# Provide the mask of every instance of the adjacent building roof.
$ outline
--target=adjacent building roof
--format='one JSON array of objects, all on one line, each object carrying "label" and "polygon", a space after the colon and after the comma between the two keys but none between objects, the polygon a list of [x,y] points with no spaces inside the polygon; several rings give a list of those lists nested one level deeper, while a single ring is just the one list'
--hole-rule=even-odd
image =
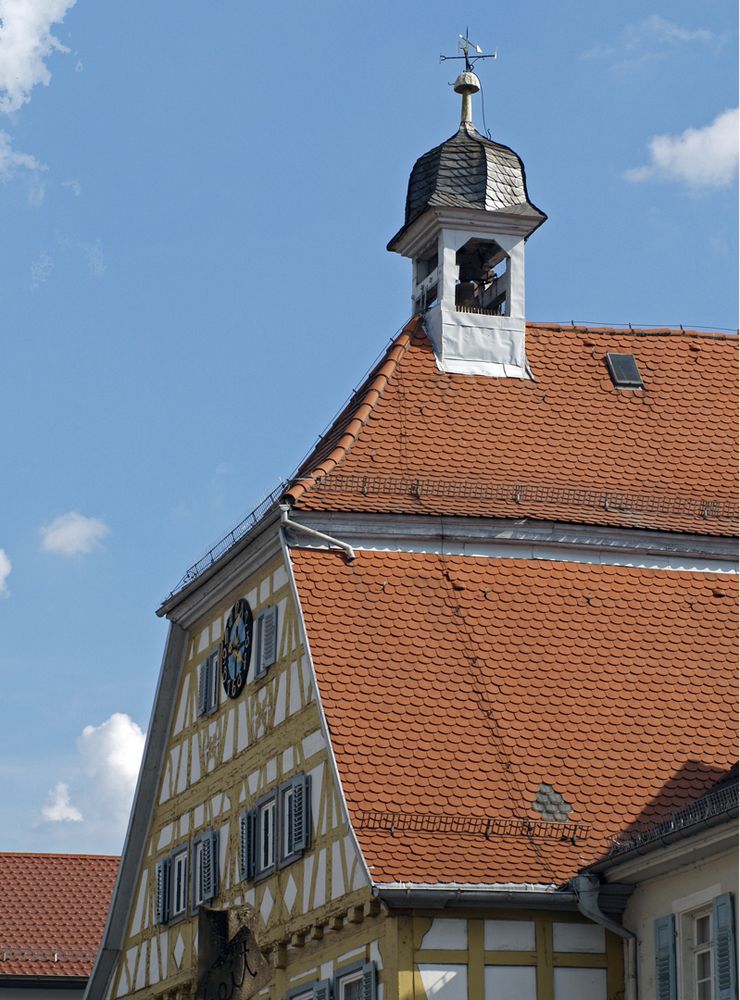
[{"label": "adjacent building roof", "polygon": [[337,552],[293,549],[291,553],[320,692],[352,821],[373,878],[380,883],[560,883],[607,852],[613,832],[661,818],[703,794],[736,759],[736,578],[710,574],[533,560],[451,557],[420,553],[358,551],[350,564]]},{"label": "adjacent building roof", "polygon": [[0,977],[88,977],[92,969],[104,928],[119,863],[118,857],[52,854],[4,853],[0,855]]},{"label": "adjacent building roof", "polygon": [[388,245],[388,249],[394,249],[395,244],[411,223],[430,207],[452,207],[481,209],[491,212],[503,212],[527,215],[534,219],[533,228],[546,220],[546,215],[529,201],[523,162],[512,149],[484,137],[469,123],[463,123],[454,135],[419,158],[414,165],[408,184],[404,226]]},{"label": "adjacent building roof", "polygon": [[[302,509],[530,518],[733,536],[737,534],[736,453],[737,395],[737,337],[674,330],[617,330],[530,324],[527,329],[527,353],[534,379],[486,378],[439,372],[420,317],[412,319],[298,473],[287,494]],[[606,363],[607,352],[634,355],[645,389],[619,389],[613,382]]]}]

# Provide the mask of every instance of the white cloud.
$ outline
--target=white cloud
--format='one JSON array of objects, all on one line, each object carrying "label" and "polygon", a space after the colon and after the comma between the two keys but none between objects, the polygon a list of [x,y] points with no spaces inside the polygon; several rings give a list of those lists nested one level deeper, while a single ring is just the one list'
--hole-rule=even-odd
[{"label": "white cloud", "polygon": [[87,517],[76,512],[69,512],[55,518],[50,524],[40,529],[42,550],[66,556],[90,553],[109,533],[110,529],[102,520],[92,517]]},{"label": "white cloud", "polygon": [[140,766],[145,737],[140,727],[125,713],[115,713],[99,726],[86,725],[77,742],[84,770],[95,789],[96,798],[108,800],[117,808],[128,814]]},{"label": "white cloud", "polygon": [[81,822],[83,817],[79,810],[70,803],[69,785],[59,781],[48,794],[47,801],[42,810],[42,817],[49,822],[62,822],[66,821]]},{"label": "white cloud", "polygon": [[640,182],[655,179],[681,181],[693,188],[723,187],[732,183],[738,168],[738,108],[723,111],[709,124],[700,128],[689,128],[678,135],[663,134],[654,136],[649,143],[649,161],[646,165],[626,171],[625,176],[629,181]]},{"label": "white cloud", "polygon": [[9,597],[9,591],[7,585],[7,579],[12,569],[12,563],[5,550],[0,547],[0,597]]},{"label": "white cloud", "polygon": [[126,713],[113,714],[101,724],[85,726],[77,740],[78,759],[67,769],[65,780],[57,782],[41,811],[42,821],[57,823],[69,821],[81,824],[75,828],[73,837],[59,833],[54,835],[55,846],[78,850],[83,849],[97,853],[116,852],[121,850],[144,747],[145,735],[141,729]]},{"label": "white cloud", "polygon": [[714,34],[707,28],[688,29],[674,23],[656,14],[652,14],[637,23],[626,26],[614,42],[593,47],[581,56],[585,59],[600,59],[610,63],[611,67],[617,69],[634,69],[640,64],[662,59],[687,43],[707,44],[714,40]]},{"label": "white cloud", "polygon": [[53,25],[62,22],[67,13],[74,5],[77,0],[0,0],[0,111],[9,113],[17,110],[30,99],[32,89],[39,84],[48,85],[51,75],[45,61],[54,51],[63,52],[70,51],[50,32]]}]

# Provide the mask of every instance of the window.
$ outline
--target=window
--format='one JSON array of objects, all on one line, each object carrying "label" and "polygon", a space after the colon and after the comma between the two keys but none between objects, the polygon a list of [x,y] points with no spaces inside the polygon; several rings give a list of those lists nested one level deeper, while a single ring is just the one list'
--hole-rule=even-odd
[{"label": "window", "polygon": [[270,666],[275,663],[277,656],[277,606],[269,607],[259,615],[256,621],[256,629],[257,639],[256,644],[257,652],[255,672],[255,678],[265,676]]},{"label": "window", "polygon": [[288,991],[286,1000],[331,1000],[331,993],[332,985],[331,980],[322,980],[322,981],[307,985],[300,986]]},{"label": "window", "polygon": [[279,794],[280,810],[279,820],[280,832],[280,863],[285,864],[297,859],[309,845],[311,821],[310,816],[310,777],[301,774],[280,786]]},{"label": "window", "polygon": [[337,971],[334,978],[333,1000],[376,1000],[377,991],[376,986],[376,967],[374,962],[356,964]]},{"label": "window", "polygon": [[171,889],[172,893],[171,904],[171,917],[174,918],[185,913],[187,906],[188,878],[188,851],[185,847],[173,853],[171,864]]},{"label": "window", "polygon": [[693,898],[694,908],[660,918],[655,921],[656,1000],[733,1000],[736,996],[734,909],[732,894],[728,893],[714,898]]},{"label": "window", "polygon": [[196,908],[213,899],[218,893],[218,832],[208,831],[201,834],[193,843],[193,904]]},{"label": "window", "polygon": [[275,864],[276,834],[276,798],[274,793],[258,804],[256,810],[255,863],[255,873],[258,877],[274,870]]},{"label": "window", "polygon": [[269,874],[277,866],[282,867],[299,858],[309,846],[311,833],[310,777],[300,774],[281,785],[277,793],[273,792],[259,800],[255,808],[241,813],[240,820],[239,868],[241,880],[249,880]]},{"label": "window", "polygon": [[171,859],[167,858],[157,862],[155,868],[155,891],[156,895],[155,908],[155,922],[158,924],[164,924],[169,920],[170,910],[170,881]]},{"label": "window", "polygon": [[198,715],[210,714],[218,709],[221,683],[219,657],[219,651],[215,649],[198,667]]}]

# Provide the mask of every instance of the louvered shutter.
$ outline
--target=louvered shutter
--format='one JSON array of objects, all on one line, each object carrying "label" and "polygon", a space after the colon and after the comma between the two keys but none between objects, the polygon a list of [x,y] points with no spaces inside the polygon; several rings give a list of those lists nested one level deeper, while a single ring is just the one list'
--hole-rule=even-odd
[{"label": "louvered shutter", "polygon": [[249,810],[242,813],[240,817],[240,843],[239,858],[240,880],[253,880],[255,872],[255,832],[256,810]]},{"label": "louvered shutter", "polygon": [[301,775],[293,780],[293,825],[292,838],[293,850],[296,852],[305,850],[310,845],[310,777]]},{"label": "louvered shutter", "polygon": [[656,1000],[677,1000],[675,934],[675,917],[671,914],[655,920],[654,926],[655,944]]},{"label": "louvered shutter", "polygon": [[314,984],[313,989],[313,1000],[331,1000],[332,992],[332,981],[327,979]]},{"label": "louvered shutter", "polygon": [[261,642],[262,662],[262,668],[265,672],[268,667],[275,663],[277,651],[277,607],[272,607],[266,611],[263,617],[263,622]]},{"label": "louvered shutter", "polygon": [[199,879],[201,901],[205,902],[214,898],[218,890],[218,836],[216,832],[203,835],[200,856],[200,870],[196,875]]},{"label": "louvered shutter", "polygon": [[376,980],[377,982],[376,966],[375,962],[370,962],[365,964],[363,968],[362,989],[362,1000],[376,1000],[377,990]]},{"label": "louvered shutter", "polygon": [[713,901],[714,943],[714,972],[715,1000],[736,1000],[737,996],[734,917],[733,896],[728,893],[717,897]]},{"label": "louvered shutter", "polygon": [[164,859],[156,863],[156,905],[155,920],[157,924],[163,924],[167,922],[169,918],[170,880],[170,859]]},{"label": "louvered shutter", "polygon": [[202,715],[206,713],[208,709],[210,671],[209,670],[209,661],[205,660],[199,667],[198,678],[198,715]]}]

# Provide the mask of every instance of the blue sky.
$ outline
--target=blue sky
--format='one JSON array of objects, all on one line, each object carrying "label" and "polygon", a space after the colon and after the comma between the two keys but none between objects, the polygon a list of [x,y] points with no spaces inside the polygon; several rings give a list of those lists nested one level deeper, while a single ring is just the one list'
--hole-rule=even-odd
[{"label": "blue sky", "polygon": [[402,221],[406,182],[415,158],[456,130],[459,101],[449,88],[458,64],[438,62],[463,30],[500,57],[480,66],[488,129],[525,159],[531,199],[550,216],[527,247],[527,309],[530,320],[737,327],[736,5],[729,0],[592,3],[389,2],[258,5],[236,0],[111,4],[76,0],[0,0],[0,313],[3,335],[0,391],[3,419],[0,507],[0,850],[118,852],[166,634],[154,611],[185,570],[292,470],[409,312],[410,264],[384,250]]}]

